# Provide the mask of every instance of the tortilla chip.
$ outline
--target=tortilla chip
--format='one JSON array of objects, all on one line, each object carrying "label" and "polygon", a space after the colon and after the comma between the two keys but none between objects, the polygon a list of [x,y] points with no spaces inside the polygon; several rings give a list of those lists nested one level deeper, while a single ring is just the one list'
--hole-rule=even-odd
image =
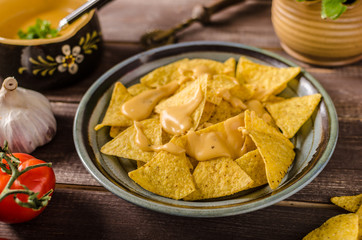
[{"label": "tortilla chip", "polygon": [[340,207],[345,209],[346,210],[351,212],[355,212],[359,209],[362,204],[362,194],[358,194],[360,195],[348,196],[332,197],[331,200],[331,202]]},{"label": "tortilla chip", "polygon": [[224,70],[223,74],[233,77],[235,77],[236,66],[236,62],[235,58],[231,58],[227,59],[224,63],[224,64],[226,68]]},{"label": "tortilla chip", "polygon": [[201,118],[199,122],[199,128],[197,129],[201,129],[200,126],[204,123],[208,121],[213,114],[216,108],[216,105],[210,102],[206,101],[204,108],[204,110],[202,114]]},{"label": "tortilla chip", "polygon": [[214,124],[225,121],[225,120],[235,116],[243,112],[243,110],[239,108],[234,108],[229,102],[222,100],[220,104],[215,109],[215,110],[208,121],[210,123]]},{"label": "tortilla chip", "polygon": [[183,199],[185,200],[194,200],[214,198],[226,196],[239,192],[248,188],[249,185],[252,184],[252,180],[239,166],[235,161],[230,158],[220,158],[208,161],[200,162],[196,167],[193,173],[193,175],[196,185],[197,190]]},{"label": "tortilla chip", "polygon": [[124,130],[125,130],[125,127],[122,127],[112,126],[111,125],[109,134],[111,138],[114,138],[120,133]]},{"label": "tortilla chip", "polygon": [[189,61],[188,59],[183,59],[158,68],[152,71],[140,79],[140,82],[148,87],[153,88],[159,87],[171,82],[171,81],[179,79],[182,75],[182,73],[178,70],[182,64],[183,64]]},{"label": "tortilla chip", "polygon": [[358,235],[358,215],[351,213],[349,214],[344,214],[338,215],[329,219],[320,227],[314,230],[302,239],[304,240],[343,240],[356,240]]},{"label": "tortilla chip", "polygon": [[208,87],[207,100],[208,101],[217,105],[219,105],[222,99],[222,97],[218,96],[218,92],[222,90],[229,90],[239,85],[237,81],[234,77],[232,77],[225,75],[214,75],[212,79],[209,79],[208,83]]},{"label": "tortilla chip", "polygon": [[170,134],[163,130],[162,131],[162,144],[166,144],[167,143],[172,139],[173,135]]},{"label": "tortilla chip", "polygon": [[196,78],[206,73],[211,78],[215,75],[221,74],[231,76],[231,77],[235,76],[235,66],[233,66],[232,61],[233,60],[228,60],[224,63],[217,61],[209,59],[201,59],[195,58],[197,59],[191,59],[191,60],[187,62],[183,62],[180,66],[180,72],[182,72],[184,76]]},{"label": "tortilla chip", "polygon": [[124,85],[120,82],[116,82],[116,83],[113,90],[111,99],[108,107],[104,117],[101,123],[95,126],[96,131],[100,129],[105,126],[113,126],[126,127],[131,126],[133,122],[128,118],[122,114],[121,109],[122,104],[127,101],[132,97],[128,92]]},{"label": "tortilla chip", "polygon": [[189,162],[190,160],[191,165],[190,169],[193,174],[193,171],[196,167],[198,165],[199,161],[193,158],[188,156]]},{"label": "tortilla chip", "polygon": [[169,141],[177,145],[177,146],[181,146],[180,147],[185,149],[187,143],[187,139],[185,135],[181,135],[183,136],[173,136],[171,140]]},{"label": "tortilla chip", "polygon": [[[282,138],[285,138],[285,136],[276,128],[267,123],[266,121],[257,115],[254,111],[247,110],[244,112],[245,120],[245,128],[248,130],[252,130],[262,132],[273,135],[276,135]],[[294,147],[292,143],[290,141],[291,146]]]},{"label": "tortilla chip", "polygon": [[319,103],[321,98],[321,94],[316,94],[300,97],[295,97],[291,98],[281,101],[267,104],[266,107],[269,112],[275,121],[277,126],[281,129],[284,135],[288,138],[292,138],[301,127],[310,117]]},{"label": "tortilla chip", "polygon": [[[211,77],[217,74],[222,74],[230,76],[235,76],[235,64],[230,60],[226,61],[225,64],[220,62],[208,59],[193,59],[191,60],[187,59],[183,59],[172,63],[165,66],[160,67],[152,71],[143,77],[141,78],[140,82],[145,85],[149,87],[154,88],[159,87],[168,83],[174,80],[178,80],[184,77],[198,78],[200,76],[204,73],[209,73]],[[199,69],[204,68],[201,70]]]},{"label": "tortilla chip", "polygon": [[141,93],[147,90],[149,90],[151,89],[147,86],[141,83],[137,83],[139,84],[135,84],[127,88],[127,91],[133,96],[139,95]]},{"label": "tortilla chip", "polygon": [[[185,137],[181,136],[173,136],[171,140],[169,141],[172,143],[184,149],[185,149],[186,145],[186,141],[187,141]],[[193,168],[197,165],[195,163],[194,165],[194,161],[196,161],[197,160],[191,159],[188,157],[188,161],[187,162],[189,166],[190,170],[195,169]]]},{"label": "tortilla chip", "polygon": [[256,86],[256,93],[253,97],[260,100],[265,100],[272,95],[276,95],[282,91],[286,87],[288,82],[297,76],[301,71],[300,67],[295,67],[281,68],[270,66],[268,66],[252,62],[245,57],[240,57],[237,66],[236,73],[236,77],[240,83],[245,84],[250,84]]},{"label": "tortilla chip", "polygon": [[174,155],[164,151],[161,151],[149,162],[136,170],[129,172],[129,177],[146,190],[162,196],[174,199],[180,199],[188,195],[194,191],[195,187],[191,173],[190,173],[188,160],[185,154],[178,155]]},{"label": "tortilla chip", "polygon": [[282,101],[288,99],[280,96],[275,96],[273,95],[269,97],[267,103],[273,103]]},{"label": "tortilla chip", "polygon": [[358,215],[359,221],[359,225],[358,236],[358,240],[362,240],[362,205],[360,205],[360,206],[356,213]]},{"label": "tortilla chip", "polygon": [[244,137],[244,142],[241,152],[242,155],[254,150],[258,149],[257,148],[255,145],[255,144],[249,135],[245,134],[243,135]]},{"label": "tortilla chip", "polygon": [[267,178],[271,189],[276,189],[279,185],[286,174],[295,157],[295,153],[288,143],[289,140],[285,138],[281,138],[275,135],[254,131],[250,131],[249,133],[254,142],[263,158],[265,163]]},{"label": "tortilla chip", "polygon": [[[151,160],[156,154],[155,152],[151,151],[150,152],[141,150],[139,146],[135,143],[136,131],[133,125],[122,132],[115,138],[106,144],[101,148],[101,152],[105,154],[126,158],[136,160],[147,162]],[[162,145],[162,131],[161,126],[159,120],[155,119],[148,119],[141,121],[143,126],[143,131],[152,145]]]},{"label": "tortilla chip", "polygon": [[279,185],[286,174],[295,157],[294,147],[292,143],[283,135],[277,130],[266,123],[265,121],[253,114],[246,110],[245,115],[245,128],[254,142],[262,157],[264,161],[265,165],[267,178],[269,185],[272,189],[276,189]]},{"label": "tortilla chip", "polygon": [[236,97],[243,101],[245,101],[251,99],[255,93],[256,90],[254,86],[246,84],[239,84],[230,89],[230,94],[231,92],[232,96]]},{"label": "tortilla chip", "polygon": [[252,188],[260,186],[268,183],[267,180],[265,169],[265,164],[258,150],[248,152],[241,157],[235,160],[241,168],[243,170],[248,174],[253,181],[253,184],[250,185],[249,188]]},{"label": "tortilla chip", "polygon": [[137,161],[137,168],[139,168],[146,164],[146,162],[141,161]]},{"label": "tortilla chip", "polygon": [[[208,95],[207,94],[207,77],[204,75],[194,81],[181,91],[159,103],[155,108],[155,112],[160,114],[164,109],[168,107],[179,106],[186,104],[192,99],[196,91],[198,91],[200,85],[203,95],[204,96]],[[198,126],[203,113],[206,102],[206,98],[204,97],[199,105],[191,115],[191,117],[193,121],[193,125],[191,129],[196,129]]]},{"label": "tortilla chip", "polygon": [[215,93],[214,94],[218,91],[216,90],[229,89],[239,85],[238,80],[237,82],[236,78],[227,75],[219,74],[218,75],[214,75],[212,79],[208,82],[211,93]]},{"label": "tortilla chip", "polygon": [[250,111],[254,111],[257,115],[257,116],[261,118],[270,125],[276,128],[277,128],[277,126],[274,121],[270,114],[267,111],[264,106],[260,101],[255,99],[251,99],[245,103],[247,107]]},{"label": "tortilla chip", "polygon": [[174,106],[178,106],[186,103],[193,97],[199,86],[201,86],[204,96],[206,95],[207,91],[207,84],[208,80],[204,75],[196,80],[191,82],[187,87],[168,98],[167,98],[159,103],[155,108],[155,112],[159,114],[166,108],[169,107]]}]

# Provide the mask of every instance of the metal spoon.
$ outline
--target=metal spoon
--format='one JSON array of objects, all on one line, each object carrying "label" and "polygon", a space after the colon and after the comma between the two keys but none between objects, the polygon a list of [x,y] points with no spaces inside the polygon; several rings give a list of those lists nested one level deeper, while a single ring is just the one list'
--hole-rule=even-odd
[{"label": "metal spoon", "polygon": [[188,19],[181,23],[168,30],[160,30],[158,29],[148,32],[141,37],[140,41],[142,45],[146,48],[152,48],[176,42],[176,33],[188,27],[195,22],[199,22],[203,25],[208,25],[211,21],[211,16],[216,13],[229,7],[240,3],[245,0],[222,0],[215,3],[208,7],[201,5],[196,5],[193,9],[192,14],[190,19]]},{"label": "metal spoon", "polygon": [[111,1],[112,0],[89,0],[81,6],[72,12],[64,18],[60,20],[57,30],[59,31],[66,27],[84,14],[95,8],[99,8],[98,9],[105,5],[107,3]]}]

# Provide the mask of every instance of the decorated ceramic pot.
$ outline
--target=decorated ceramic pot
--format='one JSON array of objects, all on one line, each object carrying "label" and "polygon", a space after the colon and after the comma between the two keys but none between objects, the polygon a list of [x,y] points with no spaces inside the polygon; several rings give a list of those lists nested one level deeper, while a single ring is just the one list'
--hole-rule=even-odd
[{"label": "decorated ceramic pot", "polygon": [[87,74],[89,74],[99,61],[101,55],[102,41],[100,26],[96,12],[94,10],[84,15],[64,29],[60,31],[58,37],[43,39],[30,39],[32,40],[20,39],[17,35],[19,29],[26,31],[29,26],[34,25],[37,19],[47,20],[51,22],[52,28],[57,28],[59,21],[87,1],[85,0],[69,0],[47,1],[35,0],[31,1],[25,0],[0,0],[0,14],[3,18],[0,22],[0,81],[9,76],[14,76],[18,81],[20,86],[33,89],[48,89],[63,86],[80,80]]},{"label": "decorated ceramic pot", "polygon": [[281,41],[281,45],[288,54],[299,60],[312,64],[324,66],[339,66],[349,64],[358,61],[362,59],[362,0],[350,0],[347,9],[337,20],[325,19],[321,19],[321,3],[319,0],[300,2],[296,0],[272,0],[272,20],[275,32]]}]

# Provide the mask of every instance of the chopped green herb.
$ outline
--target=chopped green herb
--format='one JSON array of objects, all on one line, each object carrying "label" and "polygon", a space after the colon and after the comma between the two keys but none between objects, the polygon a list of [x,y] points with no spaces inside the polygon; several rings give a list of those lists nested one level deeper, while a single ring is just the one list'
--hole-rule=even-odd
[{"label": "chopped green herb", "polygon": [[18,35],[20,39],[38,39],[53,38],[57,36],[58,36],[58,30],[56,29],[51,28],[51,24],[49,21],[45,20],[37,19],[35,25],[31,26],[28,27],[27,32],[24,32],[21,28],[18,32]]},{"label": "chopped green herb", "polygon": [[[333,20],[337,19],[347,10],[347,6],[352,4],[357,1],[355,0],[321,0],[321,17],[324,19],[328,18]],[[307,1],[312,1],[310,0],[296,0],[300,2]]]},{"label": "chopped green herb", "polygon": [[347,8],[347,6],[343,4],[347,0],[323,0],[322,3],[322,18],[329,18],[334,20],[338,18]]}]

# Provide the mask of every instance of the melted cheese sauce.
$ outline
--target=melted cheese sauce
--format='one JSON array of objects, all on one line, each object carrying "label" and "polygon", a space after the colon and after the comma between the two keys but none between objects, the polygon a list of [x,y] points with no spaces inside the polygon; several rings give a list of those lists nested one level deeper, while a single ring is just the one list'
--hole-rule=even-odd
[{"label": "melted cheese sauce", "polygon": [[[19,39],[17,34],[20,29],[26,31],[29,26],[35,25],[37,19],[47,20],[51,22],[51,28],[57,28],[60,20],[65,17],[81,5],[87,1],[83,0],[69,0],[49,1],[44,4],[44,1],[34,0],[32,1],[13,1],[1,2],[0,14],[3,18],[0,22],[0,38],[9,39]],[[72,31],[87,17],[87,13],[67,28],[61,31],[60,34],[64,35]]]},{"label": "melted cheese sauce", "polygon": [[226,101],[230,103],[233,107],[242,109],[246,109],[247,107],[240,99],[236,97],[231,94],[229,89],[224,89],[217,91],[217,96],[221,97]]},{"label": "melted cheese sauce", "polygon": [[229,119],[224,122],[225,132],[214,131],[198,134],[192,131],[187,134],[187,141],[186,150],[187,154],[199,161],[203,161],[219,157],[230,157],[234,159],[242,156],[245,152],[245,146],[244,148],[245,139],[243,133],[238,130],[239,128],[244,126],[243,114],[241,114]]},{"label": "melted cheese sauce", "polygon": [[132,98],[123,104],[121,110],[124,115],[133,120],[139,121],[148,118],[151,114],[154,108],[158,103],[162,99],[171,95],[178,89],[180,85],[176,82],[172,82],[170,83],[155,89],[145,91],[138,95]]},{"label": "melted cheese sauce", "polygon": [[161,124],[163,129],[168,133],[175,135],[180,135],[186,133],[192,126],[192,120],[191,116],[203,99],[203,94],[200,85],[192,98],[187,103],[177,106],[168,107],[161,112],[160,117]]},{"label": "melted cheese sauce", "polygon": [[[192,127],[192,120],[191,116],[204,98],[201,86],[198,87],[191,99],[182,105],[167,107],[160,112],[160,120],[163,130],[170,134],[178,136],[187,133],[186,137],[187,139],[185,149],[170,142],[164,145],[152,145],[143,131],[143,126],[139,121],[149,117],[157,103],[164,98],[170,96],[179,88],[180,84],[205,74],[212,76],[212,71],[206,66],[201,65],[193,69],[179,70],[185,73],[185,71],[192,73],[192,77],[186,76],[163,86],[143,92],[122,105],[122,113],[134,121],[134,126],[136,130],[135,142],[143,151],[153,151],[158,152],[163,150],[175,154],[187,153],[190,156],[199,161],[203,161],[219,157],[229,157],[235,159],[246,153],[250,144],[246,131],[242,131],[245,125],[243,113],[228,119],[224,123],[224,131],[215,131],[200,133],[189,131]],[[260,116],[267,120],[269,115],[259,100],[251,100],[245,104],[238,98],[233,96],[228,89],[222,89],[217,91],[217,95],[227,101],[234,107],[244,109],[248,108],[254,111]]]},{"label": "melted cheese sauce", "polygon": [[268,112],[265,109],[262,104],[259,100],[251,100],[246,103],[248,109],[255,112],[257,115],[258,116],[268,123],[270,124],[273,122],[272,118]]},{"label": "melted cheese sauce", "polygon": [[144,133],[143,131],[143,127],[142,123],[135,121],[134,120],[134,125],[136,132],[135,138],[135,142],[140,149],[144,151],[153,151],[158,152],[162,150],[169,152],[173,154],[177,155],[181,154],[185,152],[185,149],[182,148],[173,143],[170,142],[166,144],[162,145],[152,145],[149,141],[147,137]]}]

